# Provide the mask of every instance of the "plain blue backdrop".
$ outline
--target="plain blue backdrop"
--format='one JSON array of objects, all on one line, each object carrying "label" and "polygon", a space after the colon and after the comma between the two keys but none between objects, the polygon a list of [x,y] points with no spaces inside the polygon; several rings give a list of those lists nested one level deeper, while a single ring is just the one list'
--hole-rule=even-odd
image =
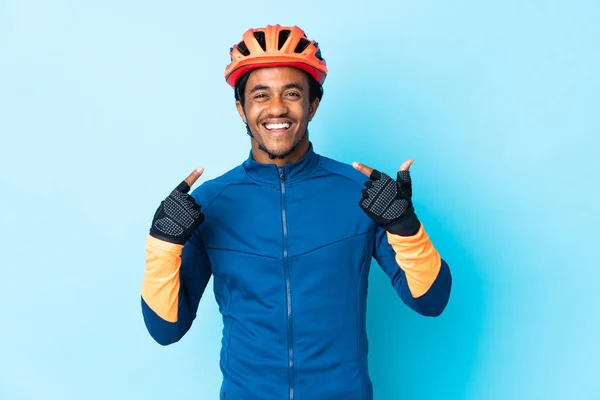
[{"label": "plain blue backdrop", "polygon": [[218,393],[221,322],[210,283],[191,331],[177,344],[162,348],[147,335],[141,316],[139,296],[144,267],[144,240],[158,202],[197,165],[207,169],[199,183],[224,173],[247,157],[250,143],[234,107],[233,94],[222,78],[229,50],[247,28],[275,24],[297,24],[318,41],[329,68],[323,101],[310,130],[316,152],[345,162],[360,161],[392,174],[406,158],[413,158],[414,204],[434,243],[451,267],[455,282],[447,311],[439,318],[421,318],[402,304],[379,266],[372,264],[368,319],[370,366],[377,400],[488,399],[600,399],[599,193],[600,73],[600,4],[596,1],[494,1],[247,2],[3,0],[0,4],[0,314],[0,399],[215,399]]}]

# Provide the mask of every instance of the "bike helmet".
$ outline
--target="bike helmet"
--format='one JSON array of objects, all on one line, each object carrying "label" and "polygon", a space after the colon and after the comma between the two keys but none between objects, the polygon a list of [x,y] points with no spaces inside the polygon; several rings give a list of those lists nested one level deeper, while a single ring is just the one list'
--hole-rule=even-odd
[{"label": "bike helmet", "polygon": [[230,49],[231,63],[225,68],[225,79],[230,86],[235,87],[237,82],[240,77],[251,70],[263,67],[292,66],[303,70],[310,74],[319,84],[323,84],[327,73],[326,61],[322,58],[317,42],[308,39],[303,30],[296,26],[288,27],[277,25],[269,25],[264,28],[250,29],[244,33],[242,40]]}]

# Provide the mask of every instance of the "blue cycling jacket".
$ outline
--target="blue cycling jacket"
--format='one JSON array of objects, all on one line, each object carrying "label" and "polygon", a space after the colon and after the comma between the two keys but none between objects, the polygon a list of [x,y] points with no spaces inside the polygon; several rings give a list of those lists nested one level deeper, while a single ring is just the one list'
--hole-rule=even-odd
[{"label": "blue cycling jacket", "polygon": [[395,237],[377,226],[358,205],[367,178],[350,166],[316,154],[311,143],[308,153],[300,161],[280,167],[254,161],[251,154],[244,163],[214,180],[207,181],[191,193],[207,218],[184,246],[166,243],[148,235],[146,269],[142,290],[142,312],[149,333],[159,343],[165,345],[177,342],[189,329],[196,315],[197,308],[211,275],[214,283],[214,292],[224,323],[220,366],[223,376],[220,399],[235,400],[372,400],[373,391],[367,365],[366,308],[369,269],[373,257],[389,277],[393,286],[404,303],[423,316],[437,316],[445,309],[449,297],[452,280],[448,266],[435,250],[423,228],[413,237]]}]

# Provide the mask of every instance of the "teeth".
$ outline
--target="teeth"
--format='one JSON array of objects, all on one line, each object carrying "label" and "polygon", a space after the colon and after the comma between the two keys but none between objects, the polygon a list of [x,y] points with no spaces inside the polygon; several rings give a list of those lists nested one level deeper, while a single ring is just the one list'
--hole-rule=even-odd
[{"label": "teeth", "polygon": [[273,129],[285,129],[289,128],[290,124],[288,123],[280,123],[278,124],[265,124],[266,129],[270,130]]}]

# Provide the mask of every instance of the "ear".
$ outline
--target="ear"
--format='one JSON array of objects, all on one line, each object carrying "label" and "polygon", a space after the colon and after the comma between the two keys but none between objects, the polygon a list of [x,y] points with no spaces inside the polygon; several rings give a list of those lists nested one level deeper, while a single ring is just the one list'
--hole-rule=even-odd
[{"label": "ear", "polygon": [[236,107],[239,114],[244,123],[248,124],[247,123],[247,122],[244,110],[242,105],[241,104],[240,100],[236,101]]},{"label": "ear", "polygon": [[308,120],[311,121],[315,114],[319,106],[320,102],[318,98],[316,98],[310,103],[309,108],[309,116]]}]

